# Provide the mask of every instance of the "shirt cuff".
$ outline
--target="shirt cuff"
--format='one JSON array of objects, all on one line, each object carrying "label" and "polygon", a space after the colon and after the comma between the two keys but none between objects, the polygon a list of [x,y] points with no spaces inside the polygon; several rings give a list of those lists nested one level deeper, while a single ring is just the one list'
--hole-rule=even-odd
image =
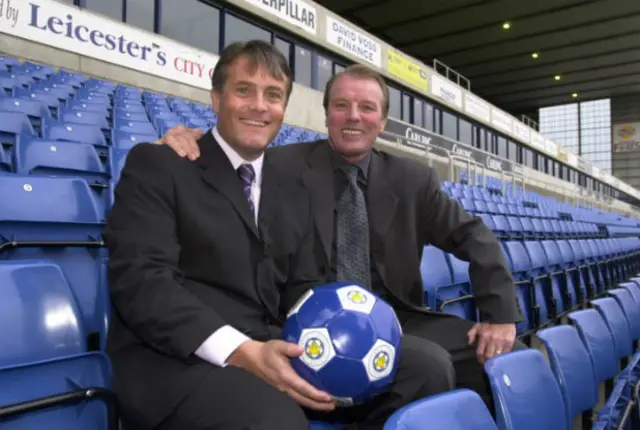
[{"label": "shirt cuff", "polygon": [[229,325],[225,325],[217,330],[208,338],[203,343],[194,353],[202,359],[220,367],[226,367],[228,358],[237,348],[250,339],[250,338]]}]

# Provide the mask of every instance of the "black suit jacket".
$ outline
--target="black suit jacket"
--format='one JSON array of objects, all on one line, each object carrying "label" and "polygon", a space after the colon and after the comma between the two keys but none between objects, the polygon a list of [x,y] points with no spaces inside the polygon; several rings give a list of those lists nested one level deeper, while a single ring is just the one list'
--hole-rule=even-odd
[{"label": "black suit jacket", "polygon": [[115,192],[115,203],[103,235],[110,254],[109,268],[110,290],[114,311],[108,337],[108,351],[113,363],[115,388],[122,403],[125,418],[139,429],[160,422],[189,392],[210,365],[193,353],[212,333],[227,323],[255,339],[265,340],[274,337],[286,312],[280,295],[288,289],[305,291],[319,281],[313,253],[313,232],[309,198],[304,188],[291,181],[281,181],[269,154],[265,156],[258,227],[253,219],[239,179],[230,162],[211,134],[207,133],[200,141],[202,156],[194,163],[180,158],[167,146],[140,143],[130,151]]},{"label": "black suit jacket", "polygon": [[[423,282],[419,271],[424,246],[433,245],[469,263],[470,275],[473,285],[475,304],[486,322],[507,323],[520,321],[522,317],[515,295],[514,283],[497,239],[480,218],[470,215],[455,201],[442,192],[435,170],[415,160],[374,150],[371,159],[367,191],[367,200],[370,225],[370,253],[385,287],[400,308],[425,312]],[[302,180],[311,196],[315,228],[315,252],[320,272],[325,279],[329,274],[331,251],[334,229],[334,176],[329,156],[330,146],[326,140],[286,146],[271,149],[274,166],[288,174],[291,181]]]}]

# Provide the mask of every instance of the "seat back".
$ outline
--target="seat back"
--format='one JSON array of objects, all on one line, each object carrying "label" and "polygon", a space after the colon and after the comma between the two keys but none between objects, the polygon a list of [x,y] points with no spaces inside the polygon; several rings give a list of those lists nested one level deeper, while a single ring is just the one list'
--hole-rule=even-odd
[{"label": "seat back", "polygon": [[384,430],[421,430],[427,428],[431,430],[498,430],[498,429],[483,401],[476,392],[465,389],[461,389],[429,397],[412,403],[396,411],[385,423]]},{"label": "seat back", "polygon": [[629,326],[632,341],[640,339],[640,305],[636,303],[634,297],[629,289],[625,288],[615,288],[607,291],[607,293],[613,297],[621,308]]},{"label": "seat back", "polygon": [[598,386],[595,381],[595,374],[589,354],[575,327],[568,325],[561,325],[544,329],[537,332],[537,336],[542,342],[547,352],[552,370],[559,384],[564,400],[567,416],[567,424],[570,429],[574,418],[583,412],[594,408],[598,400]]},{"label": "seat back", "polygon": [[618,358],[613,337],[612,337],[605,321],[599,312],[594,309],[586,309],[569,313],[567,316],[570,322],[576,327],[581,338],[590,356],[595,375],[595,383],[600,384],[607,380],[614,378],[618,372]]},{"label": "seat back", "polygon": [[567,422],[564,401],[558,384],[549,366],[540,351],[533,349],[512,352],[494,357],[485,363],[485,369],[489,378],[495,402],[496,414],[496,420],[500,429],[509,430],[565,430]]},{"label": "seat back", "polygon": [[[72,292],[60,267],[53,263],[40,261],[24,261],[16,262],[0,261],[0,367],[13,366],[20,364],[42,361],[62,356],[78,354],[86,351],[85,332],[81,315]],[[6,389],[3,382],[1,391]]]},{"label": "seat back", "polygon": [[0,205],[0,261],[18,261],[28,259],[43,259],[55,262],[59,265],[75,296],[82,314],[86,332],[100,336],[96,341],[104,345],[110,310],[108,295],[106,268],[106,249],[102,243],[101,232],[104,227],[86,181],[78,178],[54,178],[31,176],[12,175],[0,177],[0,201],[12,201],[11,205]]},{"label": "seat back", "polygon": [[606,297],[597,299],[590,301],[591,305],[597,309],[603,317],[609,329],[610,333],[613,337],[619,359],[633,355],[633,345],[630,327],[622,308],[616,300],[612,297]]}]

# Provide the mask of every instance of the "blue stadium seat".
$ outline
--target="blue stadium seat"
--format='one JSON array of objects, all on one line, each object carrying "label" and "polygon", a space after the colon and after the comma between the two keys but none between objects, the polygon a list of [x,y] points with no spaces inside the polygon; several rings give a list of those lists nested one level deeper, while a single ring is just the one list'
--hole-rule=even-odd
[{"label": "blue stadium seat", "polygon": [[37,136],[28,117],[25,113],[20,112],[0,111],[0,149],[2,149],[9,155],[8,149],[14,146],[18,135],[24,135]]},{"label": "blue stadium seat", "polygon": [[517,351],[493,357],[484,364],[490,383],[493,394],[496,411],[496,421],[500,430],[566,430],[567,419],[564,402],[559,386],[548,364],[541,353],[535,349]]},{"label": "blue stadium seat", "polygon": [[51,119],[51,113],[47,104],[43,101],[17,97],[0,97],[0,111],[11,112],[16,112],[25,114],[30,121],[34,131],[34,135],[40,132],[43,119]]},{"label": "blue stadium seat", "polygon": [[538,331],[537,336],[542,342],[547,352],[552,370],[559,384],[564,399],[567,421],[567,429],[572,427],[574,419],[584,413],[583,419],[590,419],[591,411],[595,408],[598,401],[598,387],[595,380],[595,374],[590,356],[575,327],[568,325],[560,325]]},{"label": "blue stadium seat", "polygon": [[16,175],[0,176],[0,201],[11,201],[12,205],[0,204],[0,260],[11,261],[30,259],[42,259],[56,262],[64,272],[78,302],[86,330],[91,336],[91,348],[97,348],[106,341],[106,330],[110,313],[106,275],[106,249],[103,245],[101,234],[104,224],[95,201],[86,180],[78,178],[58,178]]},{"label": "blue stadium seat", "polygon": [[434,430],[499,430],[482,400],[477,393],[466,389],[460,389],[433,396],[411,403],[396,411],[387,421],[384,426],[384,430],[421,430],[425,429]]},{"label": "blue stadium seat", "polygon": [[575,326],[589,354],[593,366],[596,384],[600,385],[602,384],[609,385],[619,373],[619,361],[613,338],[605,321],[600,313],[594,309],[585,309],[583,310],[575,311],[568,314],[568,319],[571,324]]},{"label": "blue stadium seat", "polygon": [[633,355],[633,341],[631,333],[631,328],[623,311],[616,299],[609,297],[592,300],[590,303],[601,315],[606,323],[611,335],[613,338],[618,359],[623,360]]},{"label": "blue stadium seat", "polygon": [[0,261],[0,337],[0,368],[4,368],[32,362],[38,362],[64,356],[79,354],[86,351],[86,339],[84,326],[72,292],[59,266],[51,262],[36,260],[24,260],[20,261]]},{"label": "blue stadium seat", "polygon": [[635,299],[629,290],[625,288],[615,288],[607,291],[608,294],[614,298],[622,310],[627,322],[629,326],[631,338],[635,345],[640,338],[640,305],[636,303]]},{"label": "blue stadium seat", "polygon": [[17,142],[14,153],[15,173],[25,175],[58,176],[76,176],[85,178],[90,185],[94,184],[107,185],[110,178],[105,166],[100,159],[94,145],[63,141],[45,140],[29,137],[21,138]]},{"label": "blue stadium seat", "polygon": [[3,430],[18,430],[44,428],[58,430],[92,429],[103,430],[107,428],[109,416],[114,423],[114,401],[109,389],[111,374],[108,358],[102,353],[86,353],[86,339],[81,316],[74,297],[60,267],[51,262],[26,260],[18,262],[0,261],[0,360],[0,421]]}]

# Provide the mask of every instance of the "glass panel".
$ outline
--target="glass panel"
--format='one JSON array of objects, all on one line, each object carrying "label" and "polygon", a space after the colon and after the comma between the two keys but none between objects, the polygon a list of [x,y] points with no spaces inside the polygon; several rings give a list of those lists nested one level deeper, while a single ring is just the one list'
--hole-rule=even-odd
[{"label": "glass panel", "polygon": [[393,87],[389,86],[389,118],[401,119],[401,94],[399,90]]},{"label": "glass panel", "polygon": [[312,80],[312,55],[310,51],[301,47],[296,45],[294,53],[294,80],[298,83],[311,88]]},{"label": "glass panel", "polygon": [[242,42],[256,39],[271,43],[271,34],[269,31],[247,22],[244,20],[227,13],[225,17],[225,32],[224,41],[225,47],[235,42]]},{"label": "glass panel", "polygon": [[218,9],[204,4],[196,0],[183,0],[179,1],[171,0],[160,0],[160,18],[159,29],[160,33],[170,38],[194,47],[210,52],[215,53],[219,53],[220,39],[219,21],[220,15]]},{"label": "glass panel", "polygon": [[126,5],[126,22],[129,24],[151,32],[155,30],[154,26],[155,22],[155,2],[150,0],[127,0]]},{"label": "glass panel", "polygon": [[403,94],[402,99],[402,117],[401,119],[406,122],[411,123],[411,106],[412,102],[411,100],[411,96],[407,95],[408,94]]},{"label": "glass panel", "polygon": [[275,46],[280,50],[287,60],[290,67],[292,66],[291,57],[291,43],[279,38],[276,38],[275,42]]},{"label": "glass panel", "polygon": [[413,123],[418,126],[420,127],[424,127],[423,103],[423,102],[417,98],[414,98],[413,109]]},{"label": "glass panel", "polygon": [[463,119],[459,119],[459,124],[458,122],[459,130],[459,141],[468,145],[473,146],[472,129],[471,123]]},{"label": "glass panel", "polygon": [[316,55],[317,61],[317,76],[316,89],[324,91],[326,84],[332,75],[332,62],[320,55]]},{"label": "glass panel", "polygon": [[428,130],[434,131],[434,114],[433,107],[432,105],[428,103],[424,103],[424,127]]},{"label": "glass panel", "polygon": [[507,158],[508,158],[507,140],[506,139],[502,137],[498,137],[497,140],[497,154],[502,157]]},{"label": "glass panel", "polygon": [[114,19],[118,21],[123,21],[123,0],[85,0],[85,5],[86,9],[87,9]]},{"label": "glass panel", "polygon": [[452,139],[458,140],[457,125],[457,117],[447,112],[442,111],[442,135],[443,135]]}]

